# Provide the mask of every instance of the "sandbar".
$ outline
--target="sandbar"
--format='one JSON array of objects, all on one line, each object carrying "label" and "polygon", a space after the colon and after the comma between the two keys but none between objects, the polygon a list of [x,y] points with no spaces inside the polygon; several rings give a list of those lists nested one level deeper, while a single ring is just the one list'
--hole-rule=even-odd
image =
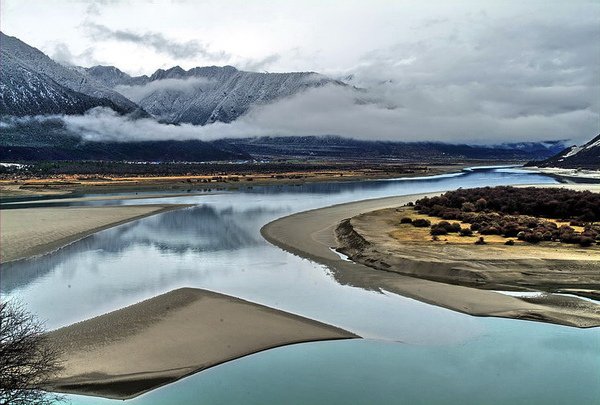
[{"label": "sandbar", "polygon": [[0,262],[4,263],[50,252],[101,230],[155,214],[181,208],[188,205],[168,204],[161,205],[139,205],[117,206],[85,207],[28,208],[4,210],[0,210]]},{"label": "sandbar", "polygon": [[358,338],[355,334],[320,322],[229,296],[201,289],[182,288],[104,315],[53,331],[48,334],[50,340],[63,350],[63,370],[46,388],[54,391],[124,399],[131,398],[191,374],[228,361],[275,347],[311,341]]}]

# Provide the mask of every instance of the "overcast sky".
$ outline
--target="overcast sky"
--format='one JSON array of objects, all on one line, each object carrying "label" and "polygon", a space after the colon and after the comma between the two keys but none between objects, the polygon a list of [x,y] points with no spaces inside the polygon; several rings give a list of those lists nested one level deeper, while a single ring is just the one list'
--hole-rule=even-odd
[{"label": "overcast sky", "polygon": [[[374,105],[359,107],[348,104],[350,95],[336,89],[326,94],[317,91],[246,119],[253,124],[279,132],[330,133],[358,136],[371,128],[371,137],[407,140],[439,138],[443,140],[488,143],[497,140],[569,139],[580,143],[600,132],[600,1],[509,1],[352,1],[166,0],[162,1],[134,0],[1,0],[1,30],[35,46],[61,62],[87,66],[98,64],[114,65],[131,74],[150,74],[158,68],[230,64],[242,69],[273,72],[315,71],[338,78],[351,76],[350,83],[365,88]],[[311,122],[289,122],[286,112],[297,115],[299,107],[315,115]]]}]

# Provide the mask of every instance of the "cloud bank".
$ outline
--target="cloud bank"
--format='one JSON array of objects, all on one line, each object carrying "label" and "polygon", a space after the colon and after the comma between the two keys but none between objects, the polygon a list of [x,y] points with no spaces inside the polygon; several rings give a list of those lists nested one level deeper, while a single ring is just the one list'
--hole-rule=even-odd
[{"label": "cloud bank", "polygon": [[180,79],[169,78],[167,79],[157,80],[149,82],[143,85],[118,85],[113,89],[136,103],[148,96],[156,92],[170,91],[180,93],[189,93],[193,92],[199,88],[202,88],[212,83],[210,79],[198,77],[190,77],[192,78]]},{"label": "cloud bank", "polygon": [[228,54],[224,52],[213,52],[204,44],[196,40],[180,41],[169,39],[160,33],[150,31],[141,33],[125,30],[118,30],[112,29],[104,25],[88,21],[85,25],[87,31],[87,35],[94,40],[112,40],[132,43],[136,45],[149,48],[159,53],[165,54],[177,59],[185,59],[206,58],[216,60],[225,60],[229,58]]},{"label": "cloud bank", "polygon": [[[62,117],[68,125],[82,132],[87,139],[135,140],[140,139],[212,139],[237,136],[284,135],[338,135],[366,139],[383,139],[401,141],[438,141],[455,143],[496,144],[504,142],[569,139],[574,143],[583,143],[600,132],[600,66],[598,8],[593,2],[579,2],[573,6],[524,2],[508,6],[498,3],[486,13],[473,6],[453,13],[447,10],[442,18],[436,18],[407,20],[401,35],[384,34],[373,28],[359,38],[369,42],[360,49],[369,49],[349,66],[332,62],[332,58],[351,53],[360,44],[340,36],[319,35],[320,42],[334,39],[340,53],[324,52],[313,43],[310,49],[299,47],[296,56],[327,61],[322,64],[302,64],[349,82],[350,88],[330,86],[310,90],[271,105],[257,106],[235,122],[228,124],[217,123],[204,127],[163,125],[150,120],[133,121],[105,110],[95,110],[82,117]],[[199,41],[173,40],[161,34],[137,27],[138,31],[119,30],[88,21],[84,25],[93,39],[132,43],[175,58],[186,59],[197,56],[234,58],[222,53],[213,53]],[[124,86],[118,89],[133,100],[139,100],[158,90],[183,92],[204,84],[196,81],[175,80],[156,82],[143,86]],[[252,70],[284,66],[290,59],[290,53],[271,48],[246,62],[245,69]],[[72,58],[67,49],[59,48],[57,53],[66,59]],[[351,36],[353,32],[345,26],[341,31]],[[388,29],[389,25],[377,23],[377,28]],[[372,40],[371,33],[380,35],[379,40]],[[362,12],[357,14],[361,22],[365,19]],[[333,23],[346,21],[338,17]],[[400,39],[395,44],[389,38]],[[328,28],[322,25],[311,29]],[[431,10],[420,10],[429,15]]]}]

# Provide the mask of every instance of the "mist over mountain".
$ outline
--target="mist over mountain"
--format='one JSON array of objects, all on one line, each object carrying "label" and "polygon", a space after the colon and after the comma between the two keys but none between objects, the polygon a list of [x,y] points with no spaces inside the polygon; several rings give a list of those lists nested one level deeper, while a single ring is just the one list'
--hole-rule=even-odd
[{"label": "mist over mountain", "polygon": [[[178,66],[168,69],[159,69],[150,75],[132,76],[113,66],[75,67],[58,64],[39,50],[2,33],[0,37],[0,108],[2,135],[1,144],[4,158],[21,159],[42,159],[45,155],[52,159],[109,159],[132,158],[191,160],[229,159],[248,158],[252,156],[361,157],[416,159],[460,158],[528,160],[546,158],[563,149],[562,141],[493,142],[492,146],[474,146],[462,141],[444,145],[445,138],[424,139],[417,133],[399,142],[394,140],[399,129],[403,128],[403,107],[389,104],[375,94],[314,72],[266,73],[240,71],[232,66],[205,66],[186,70]],[[149,153],[134,152],[135,148],[118,145],[124,143],[149,148]],[[183,142],[189,149],[165,144],[160,142]],[[228,140],[208,147],[205,141]],[[338,136],[378,138],[382,139],[351,139]],[[171,151],[161,156],[159,148]]]},{"label": "mist over mountain", "polygon": [[343,83],[312,72],[270,73],[244,72],[230,66],[219,66],[197,67],[186,71],[178,66],[166,70],[160,69],[150,76],[132,77],[111,66],[96,66],[85,70],[89,75],[118,91],[138,104],[160,121],[171,123],[189,123],[199,125],[204,125],[216,122],[231,122],[247,112],[252,106],[268,104],[301,92],[307,89],[328,85],[347,86]]}]

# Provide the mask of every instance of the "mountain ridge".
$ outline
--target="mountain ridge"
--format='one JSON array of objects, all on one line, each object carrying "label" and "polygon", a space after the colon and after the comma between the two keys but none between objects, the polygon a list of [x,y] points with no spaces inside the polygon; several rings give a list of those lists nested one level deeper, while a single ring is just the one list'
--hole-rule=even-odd
[{"label": "mountain ridge", "polygon": [[582,146],[573,145],[567,148],[553,156],[541,161],[531,161],[526,165],[544,168],[584,169],[596,170],[600,170],[600,134]]},{"label": "mountain ridge", "polygon": [[[308,89],[327,85],[348,86],[345,83],[314,72],[265,73],[241,71],[231,65],[195,67],[187,70],[177,66],[167,69],[159,69],[149,76],[130,76],[112,66],[96,66],[86,69],[88,74],[128,96],[158,120],[169,123],[188,123],[198,125],[205,125],[217,122],[231,122],[243,115],[252,107],[271,103],[284,98],[292,96]],[[135,93],[136,87],[148,86],[148,93],[136,98]],[[180,89],[176,80],[181,84],[187,80],[187,89]]]},{"label": "mountain ridge", "polygon": [[[31,115],[31,111],[38,105],[39,113],[82,113],[91,106],[102,106],[109,107],[120,113],[131,113],[139,109],[138,105],[119,93],[108,88],[88,75],[83,74],[76,69],[64,66],[56,62],[39,50],[14,37],[9,36],[0,31],[0,71],[1,77],[0,98],[0,113],[4,115],[14,115],[18,116]],[[42,105],[46,102],[50,105],[46,108]],[[66,111],[60,111],[62,105]]]}]

